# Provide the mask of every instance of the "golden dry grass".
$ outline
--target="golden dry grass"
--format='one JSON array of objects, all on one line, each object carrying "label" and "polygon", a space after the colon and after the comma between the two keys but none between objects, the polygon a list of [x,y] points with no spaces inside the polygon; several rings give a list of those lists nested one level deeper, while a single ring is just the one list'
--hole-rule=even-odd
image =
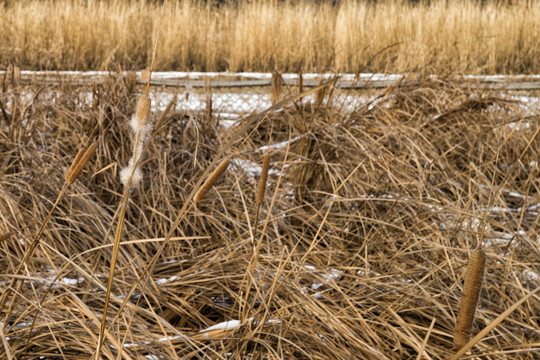
[{"label": "golden dry grass", "polygon": [[[264,0],[216,5],[211,1],[183,1],[169,0],[166,4],[163,26],[163,40],[159,45],[155,70],[246,71],[314,71],[369,72],[498,73],[540,73],[540,49],[537,45],[540,34],[540,3],[536,1],[451,1],[435,0],[414,5],[406,1],[338,1],[335,7],[324,1],[280,1]],[[20,0],[0,7],[0,66],[5,68],[12,63],[26,69],[96,70],[101,69],[142,69],[148,65],[161,11],[161,2],[145,1],[116,1]]]},{"label": "golden dry grass", "polygon": [[[216,128],[216,112],[210,120],[204,114],[173,111],[157,126],[141,164],[145,175],[139,187],[133,189],[129,200],[113,285],[103,357],[115,360],[121,348],[125,359],[233,358],[306,359],[449,359],[455,352],[452,341],[470,251],[483,239],[486,255],[486,274],[472,331],[473,335],[539,287],[538,205],[540,190],[538,179],[539,127],[536,116],[499,94],[471,90],[443,80],[429,80],[410,87],[389,89],[352,113],[328,105],[329,90],[319,107],[305,102],[287,103],[281,111],[271,112],[259,122],[248,116],[227,131]],[[132,155],[128,117],[136,112],[137,89],[126,86],[122,79],[113,79],[95,89],[46,87],[10,88],[0,95],[7,116],[0,115],[0,234],[13,234],[0,242],[0,289],[3,293],[62,187],[65,174],[82,144],[98,140],[95,156],[58,204],[35,252],[21,274],[18,301],[2,308],[2,320],[8,306],[13,309],[1,332],[0,357],[77,359],[89,357],[95,351],[104,303],[117,208],[124,190],[117,173]],[[540,349],[540,298],[536,292],[472,348],[470,355],[481,359],[534,358]],[[259,179],[239,159],[261,166],[261,147],[268,144],[271,131],[270,169],[257,234],[253,234]],[[188,209],[178,227],[172,225],[218,160],[233,152],[229,168],[195,207]],[[171,229],[174,235],[151,270],[144,292],[138,286],[122,312],[117,311],[129,290],[137,282]],[[251,259],[253,236],[261,245],[247,288],[244,282]],[[241,319],[246,322],[228,329],[202,331],[215,324]],[[479,240],[482,220],[487,222],[484,238]],[[194,123],[201,131],[184,134]],[[152,120],[160,115],[152,108]]]}]

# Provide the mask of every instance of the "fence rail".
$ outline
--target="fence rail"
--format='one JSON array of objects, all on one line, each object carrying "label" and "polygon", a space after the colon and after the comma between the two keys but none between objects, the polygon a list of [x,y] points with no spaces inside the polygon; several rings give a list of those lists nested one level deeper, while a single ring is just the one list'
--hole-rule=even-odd
[{"label": "fence rail", "polygon": [[[272,86],[272,73],[217,73],[153,72],[150,84],[154,86],[164,87],[201,88],[210,86],[214,88],[243,88]],[[21,71],[16,68],[6,71],[0,71],[0,80],[7,81],[15,81],[24,85],[34,83],[84,85],[99,83],[122,76],[138,84],[146,84],[145,72],[106,72],[38,71]],[[322,81],[334,79],[336,88],[343,89],[379,89],[391,86],[410,86],[418,84],[423,76],[392,74],[303,74],[302,79],[302,87],[314,87],[320,85]],[[486,76],[456,76],[446,77],[462,83],[464,86],[494,90],[518,90],[523,91],[540,90],[540,75],[490,75]],[[298,86],[300,78],[298,74],[281,74],[282,84],[289,86]]]}]

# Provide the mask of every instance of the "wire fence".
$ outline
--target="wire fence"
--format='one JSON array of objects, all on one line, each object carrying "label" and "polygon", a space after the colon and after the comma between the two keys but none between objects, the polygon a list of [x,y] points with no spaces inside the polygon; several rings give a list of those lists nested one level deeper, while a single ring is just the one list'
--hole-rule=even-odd
[{"label": "wire fence", "polygon": [[[376,95],[390,87],[414,86],[420,83],[427,76],[414,74],[305,74],[253,73],[224,73],[154,72],[150,81],[154,106],[163,107],[175,96],[177,103],[177,109],[187,111],[205,111],[211,106],[212,112],[225,119],[233,118],[265,110],[278,100],[291,95],[295,95],[307,89],[317,87],[324,83],[330,85],[316,93],[307,96],[300,101],[306,103],[318,103],[318,105],[331,105],[343,111],[351,112],[369,103]],[[148,71],[134,72],[82,72],[22,71],[15,66],[5,71],[0,71],[0,82],[4,91],[8,86],[26,85],[30,84],[84,86],[122,81],[130,87],[146,84],[148,76]],[[464,86],[489,90],[516,91],[540,90],[540,74],[526,76],[455,76],[450,78]]]}]

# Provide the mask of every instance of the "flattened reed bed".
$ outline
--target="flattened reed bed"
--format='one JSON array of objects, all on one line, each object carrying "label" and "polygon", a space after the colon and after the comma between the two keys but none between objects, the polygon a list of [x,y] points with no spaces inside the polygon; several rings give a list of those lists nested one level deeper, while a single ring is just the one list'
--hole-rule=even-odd
[{"label": "flattened reed bed", "polygon": [[[319,107],[300,102],[268,115],[233,157],[245,162],[235,162],[214,184],[196,208],[189,211],[151,274],[153,282],[142,294],[135,292],[114,327],[114,340],[106,338],[103,357],[115,359],[119,345],[133,360],[151,355],[165,359],[200,357],[215,358],[231,352],[231,358],[343,359],[359,358],[380,359],[426,358],[447,359],[453,355],[453,334],[470,250],[482,240],[486,254],[486,272],[472,330],[473,335],[539,285],[538,204],[540,197],[537,160],[540,127],[534,112],[501,95],[463,88],[452,82],[430,80],[411,88],[389,89],[351,114],[332,107],[326,98]],[[119,80],[99,87],[99,100],[87,105],[72,88],[57,89],[54,103],[45,95],[54,89],[45,88],[26,114],[7,108],[16,116],[12,123],[0,118],[0,195],[1,233],[12,233],[0,243],[0,290],[4,291],[41,222],[61,188],[65,174],[82,143],[98,140],[95,154],[55,211],[23,276],[26,280],[4,331],[12,357],[84,358],[95,350],[109,265],[115,210],[123,191],[117,174],[132,154],[127,118],[135,112],[138,93]],[[151,139],[147,154],[141,162],[145,175],[140,186],[134,189],[128,206],[109,314],[116,317],[122,299],[150,260],[199,177],[231,137],[246,138],[237,132],[247,118],[223,132],[216,128],[216,119],[205,119],[205,113],[171,112]],[[525,359],[539,351],[540,298],[535,294],[510,315],[473,349],[471,355],[487,359],[503,359],[513,352]],[[242,295],[244,274],[250,259],[259,178],[245,164],[259,164],[272,127],[272,143],[293,142],[272,148],[265,199],[261,207],[259,232],[264,232],[250,296]],[[238,302],[253,298],[244,325],[214,332],[211,339],[198,332],[213,325],[241,318]],[[32,334],[28,325],[56,272],[51,263],[66,270],[41,305]],[[0,95],[2,103],[24,107],[31,99],[12,89]],[[483,218],[487,220],[484,238],[479,238]],[[28,87],[24,93],[36,93],[39,89]]]}]

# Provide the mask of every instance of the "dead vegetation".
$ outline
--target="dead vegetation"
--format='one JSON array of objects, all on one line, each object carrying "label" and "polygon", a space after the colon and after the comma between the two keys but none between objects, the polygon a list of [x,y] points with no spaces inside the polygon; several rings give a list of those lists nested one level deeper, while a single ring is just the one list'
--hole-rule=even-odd
[{"label": "dead vegetation", "polygon": [[[538,118],[508,97],[464,88],[458,83],[427,79],[414,87],[387,90],[351,113],[332,105],[330,88],[314,105],[305,100],[286,101],[264,116],[248,116],[226,131],[216,126],[217,112],[184,113],[172,110],[150,139],[140,164],[145,176],[129,197],[109,308],[103,357],[133,359],[265,358],[274,359],[448,359],[454,355],[453,336],[466,267],[472,250],[482,242],[486,255],[486,270],[472,331],[473,336],[527,295],[538,290],[539,263],[538,212],[540,197],[537,160],[540,147]],[[10,87],[1,93],[0,141],[0,288],[3,294],[62,187],[66,173],[82,145],[97,142],[95,154],[58,204],[34,254],[20,274],[21,287],[15,303],[8,300],[1,313],[1,357],[19,359],[55,358],[74,359],[90,357],[96,348],[103,309],[118,206],[124,190],[118,174],[133,155],[129,119],[136,111],[137,89],[128,87],[120,77],[93,89],[74,87]],[[540,298],[536,292],[472,348],[469,356],[485,359],[534,358],[540,347]],[[217,163],[230,156],[229,166],[174,228],[176,218]],[[121,313],[119,307],[171,230],[172,237],[150,273],[152,281],[137,287]],[[258,196],[260,167],[269,144],[269,168],[264,199]],[[253,243],[259,244],[256,263],[251,263]],[[153,107],[150,117],[154,123],[161,113]],[[259,225],[253,224],[260,203]]]}]

